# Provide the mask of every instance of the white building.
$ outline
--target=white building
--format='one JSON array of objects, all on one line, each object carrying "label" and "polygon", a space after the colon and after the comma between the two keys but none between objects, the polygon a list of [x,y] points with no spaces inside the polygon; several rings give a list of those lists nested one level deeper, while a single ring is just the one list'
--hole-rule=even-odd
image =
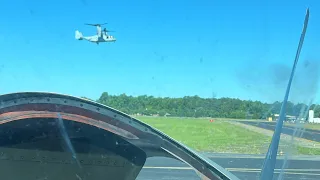
[{"label": "white building", "polygon": [[320,118],[315,118],[314,115],[314,111],[313,110],[309,110],[309,115],[308,122],[311,123],[320,123]]}]

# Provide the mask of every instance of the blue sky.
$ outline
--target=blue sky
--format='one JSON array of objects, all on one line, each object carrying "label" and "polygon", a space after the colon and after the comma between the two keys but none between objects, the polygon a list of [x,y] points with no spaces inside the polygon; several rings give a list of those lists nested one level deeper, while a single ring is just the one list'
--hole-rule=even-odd
[{"label": "blue sky", "polygon": [[[308,30],[297,71],[297,75],[290,98],[296,101],[304,101],[314,97],[318,92],[318,74],[320,26],[320,3],[316,0],[293,1],[287,0],[223,0],[219,1],[207,0],[174,0],[135,0],[102,1],[76,0],[63,1],[58,0],[30,1],[26,0],[2,0],[0,4],[0,45],[1,49],[0,74],[0,94],[21,91],[49,91],[96,99],[104,92],[115,94],[125,93],[129,95],[145,95],[179,97],[187,95],[198,95],[202,97],[231,97],[267,101],[282,100],[284,92],[300,36],[306,8],[310,7],[310,21]],[[93,35],[96,31],[95,27],[85,26],[84,23],[103,23],[108,22],[107,29],[117,31],[111,34],[117,38],[117,42],[97,45],[88,42],[75,40],[74,35],[76,29],[86,35]]]}]

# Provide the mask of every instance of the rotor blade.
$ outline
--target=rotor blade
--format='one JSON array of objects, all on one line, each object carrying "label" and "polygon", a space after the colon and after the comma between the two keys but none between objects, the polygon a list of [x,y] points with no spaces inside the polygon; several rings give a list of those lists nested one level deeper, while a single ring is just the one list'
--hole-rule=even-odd
[{"label": "rotor blade", "polygon": [[96,24],[85,23],[85,25],[95,26],[99,26],[104,25],[109,23]]},{"label": "rotor blade", "polygon": [[294,74],[299,57],[302,47],[308,24],[309,18],[309,9],[308,7],[305,17],[303,31],[302,31],[298,47],[295,58],[290,77],[287,87],[283,103],[282,104],[279,117],[277,121],[274,133],[267,153],[265,158],[260,177],[260,180],[266,180],[273,179],[274,170],[276,162],[277,153],[280,139],[281,132],[282,130],[283,122],[286,116],[286,107],[288,99],[292,81],[294,76]]},{"label": "rotor blade", "polygon": [[95,24],[88,24],[86,23],[85,25],[94,26],[98,26]]},{"label": "rotor blade", "polygon": [[106,29],[105,27],[103,30],[103,31],[108,32],[114,32],[116,31]]}]

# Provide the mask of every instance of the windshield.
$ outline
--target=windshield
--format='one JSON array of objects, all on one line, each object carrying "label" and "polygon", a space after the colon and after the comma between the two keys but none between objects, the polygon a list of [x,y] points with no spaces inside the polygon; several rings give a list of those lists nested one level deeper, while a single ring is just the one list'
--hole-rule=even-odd
[{"label": "windshield", "polygon": [[[0,3],[1,26],[0,31],[0,168],[0,177],[4,179],[71,179],[92,180],[108,177],[112,179],[218,179],[225,176],[229,179],[259,179],[264,162],[270,145],[278,122],[284,120],[277,152],[277,161],[275,165],[273,179],[320,179],[320,113],[318,92],[319,72],[319,10],[319,1],[260,0],[180,1],[105,1],[73,0],[64,2],[55,0],[37,1],[5,0]],[[310,19],[300,54],[298,46],[306,13],[306,8],[310,8]],[[300,56],[295,69],[287,104],[283,103],[295,60],[296,53]],[[285,114],[281,113],[281,108],[285,110]]]}]

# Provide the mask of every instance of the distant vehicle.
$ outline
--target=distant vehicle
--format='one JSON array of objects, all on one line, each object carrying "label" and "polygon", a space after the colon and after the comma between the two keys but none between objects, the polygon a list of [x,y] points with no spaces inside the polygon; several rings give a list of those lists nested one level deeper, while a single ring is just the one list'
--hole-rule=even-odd
[{"label": "distant vehicle", "polygon": [[97,44],[105,42],[115,42],[116,40],[116,38],[112,36],[107,34],[107,32],[113,32],[111,31],[110,31],[105,28],[102,30],[101,26],[105,24],[107,23],[105,23],[103,24],[86,24],[84,25],[96,26],[97,30],[97,35],[89,36],[83,36],[83,35],[80,31],[76,30],[75,33],[75,38],[78,40],[83,40],[83,39]]}]

